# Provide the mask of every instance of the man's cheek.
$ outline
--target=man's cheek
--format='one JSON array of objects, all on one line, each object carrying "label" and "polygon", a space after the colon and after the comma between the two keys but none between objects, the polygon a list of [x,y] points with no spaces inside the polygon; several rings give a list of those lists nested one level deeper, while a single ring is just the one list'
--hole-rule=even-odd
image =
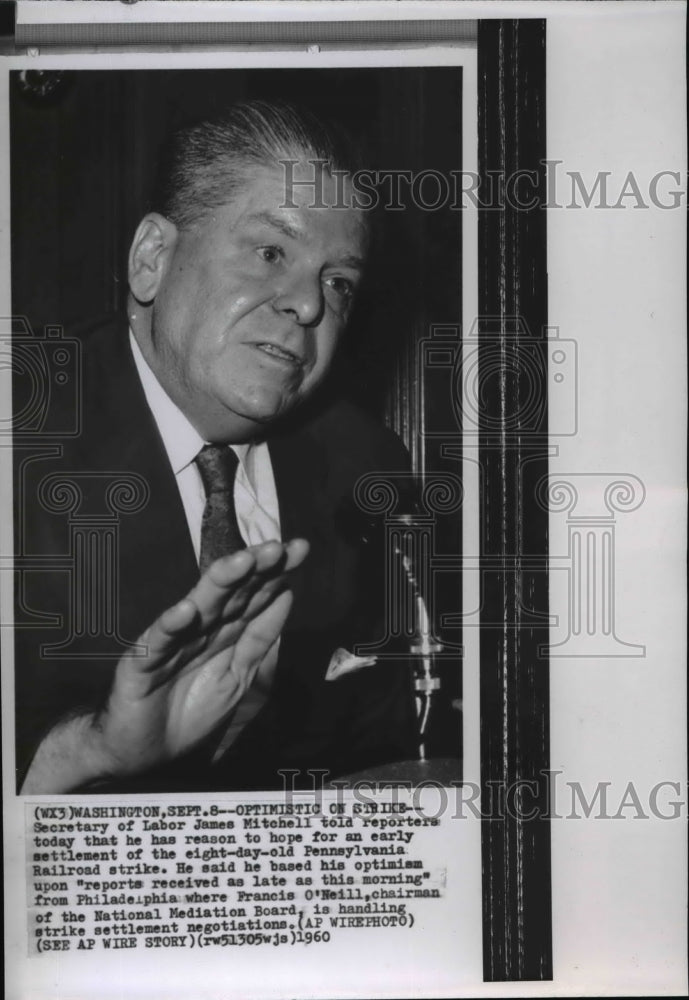
[{"label": "man's cheek", "polygon": [[269,297],[264,290],[254,288],[246,282],[241,282],[241,290],[237,289],[235,280],[230,285],[208,289],[200,289],[199,303],[204,312],[213,322],[214,328],[224,330],[230,329],[247,318],[251,318],[256,309],[264,303]]},{"label": "man's cheek", "polygon": [[324,375],[333,363],[341,337],[340,331],[333,331],[331,330],[316,338],[315,351],[315,361],[314,370]]}]

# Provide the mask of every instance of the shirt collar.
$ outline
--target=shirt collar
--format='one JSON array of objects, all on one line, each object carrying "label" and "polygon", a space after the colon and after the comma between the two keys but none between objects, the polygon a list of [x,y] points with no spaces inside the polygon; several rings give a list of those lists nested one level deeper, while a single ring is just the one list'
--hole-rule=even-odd
[{"label": "shirt collar", "polygon": [[[169,459],[173,472],[177,475],[193,462],[199,452],[206,443],[183,413],[162,387],[146,360],[130,328],[129,334],[132,353],[147,401],[155,420]],[[230,445],[237,455],[248,478],[252,482],[252,446],[248,444]]]}]

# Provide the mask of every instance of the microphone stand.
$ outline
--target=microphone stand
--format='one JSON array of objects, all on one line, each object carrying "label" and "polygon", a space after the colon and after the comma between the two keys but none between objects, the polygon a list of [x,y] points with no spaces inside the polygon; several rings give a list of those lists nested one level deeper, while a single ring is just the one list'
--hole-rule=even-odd
[{"label": "microphone stand", "polygon": [[428,727],[434,700],[441,687],[441,679],[436,670],[436,655],[443,651],[444,646],[434,638],[426,604],[409,556],[397,549],[405,572],[410,594],[413,600],[414,630],[409,649],[415,659],[413,683],[418,724],[418,761],[427,762]]}]

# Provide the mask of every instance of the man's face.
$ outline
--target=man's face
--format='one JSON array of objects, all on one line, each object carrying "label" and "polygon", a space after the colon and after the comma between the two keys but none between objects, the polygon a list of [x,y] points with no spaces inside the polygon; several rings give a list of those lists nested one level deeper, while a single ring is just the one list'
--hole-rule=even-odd
[{"label": "man's face", "polygon": [[[314,192],[308,187],[297,188],[290,196],[292,208],[281,208],[286,196],[281,171],[260,167],[230,204],[223,205],[188,231],[176,231],[154,299],[147,357],[163,386],[206,440],[238,440],[249,438],[309,396],[326,375],[345,327],[361,275],[368,237],[361,212],[350,208],[308,208]],[[323,187],[325,205],[336,205],[334,182],[326,175]]]}]

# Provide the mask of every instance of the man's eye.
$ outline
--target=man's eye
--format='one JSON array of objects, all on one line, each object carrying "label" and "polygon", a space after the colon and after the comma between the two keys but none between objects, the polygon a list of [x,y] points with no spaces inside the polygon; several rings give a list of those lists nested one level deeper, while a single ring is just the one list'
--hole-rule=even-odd
[{"label": "man's eye", "polygon": [[277,263],[283,256],[281,248],[276,246],[267,246],[258,248],[258,253],[262,260],[268,263]]},{"label": "man's eye", "polygon": [[355,289],[353,282],[346,278],[339,276],[326,278],[326,283],[341,299],[349,299],[353,296]]}]

